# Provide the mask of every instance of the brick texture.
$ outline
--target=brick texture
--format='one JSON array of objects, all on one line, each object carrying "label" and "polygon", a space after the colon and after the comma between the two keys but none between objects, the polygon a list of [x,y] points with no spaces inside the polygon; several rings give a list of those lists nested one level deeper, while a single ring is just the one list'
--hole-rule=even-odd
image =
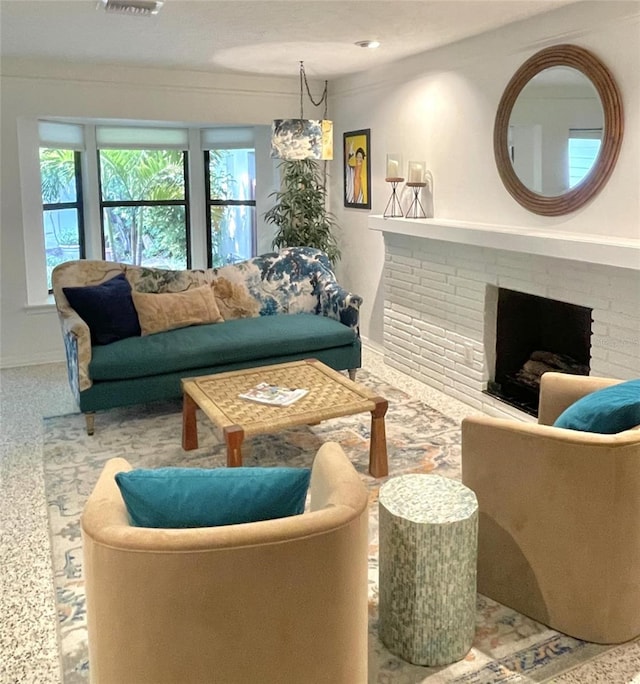
[{"label": "brick texture", "polygon": [[451,243],[387,234],[385,268],[384,338],[385,360],[390,366],[407,373],[428,385],[489,413],[499,413],[504,410],[496,405],[496,400],[482,393],[492,375],[495,344],[495,288],[502,287],[592,308],[591,374],[629,379],[640,377],[640,275],[637,271]]}]

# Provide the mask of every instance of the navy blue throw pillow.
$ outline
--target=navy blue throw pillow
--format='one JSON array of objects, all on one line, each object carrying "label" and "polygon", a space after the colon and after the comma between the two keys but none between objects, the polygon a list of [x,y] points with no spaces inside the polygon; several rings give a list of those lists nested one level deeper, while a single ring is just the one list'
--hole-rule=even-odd
[{"label": "navy blue throw pillow", "polygon": [[92,345],[104,345],[133,336],[141,336],[141,331],[137,313],[132,300],[131,287],[123,273],[96,286],[70,287],[64,287],[63,291],[70,305],[87,324],[90,330]]}]

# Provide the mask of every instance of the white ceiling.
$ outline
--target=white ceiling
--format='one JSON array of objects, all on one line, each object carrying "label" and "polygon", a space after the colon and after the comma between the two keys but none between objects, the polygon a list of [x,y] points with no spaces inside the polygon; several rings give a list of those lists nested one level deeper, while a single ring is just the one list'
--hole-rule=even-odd
[{"label": "white ceiling", "polygon": [[[108,13],[98,8],[96,0],[0,0],[0,56],[21,57],[217,71],[233,70],[259,74],[296,75],[302,59],[309,77],[329,78],[364,70],[474,35],[581,0],[409,0],[166,0],[158,16],[146,17]],[[379,39],[383,45],[375,50],[359,48],[353,43],[365,39]]]}]

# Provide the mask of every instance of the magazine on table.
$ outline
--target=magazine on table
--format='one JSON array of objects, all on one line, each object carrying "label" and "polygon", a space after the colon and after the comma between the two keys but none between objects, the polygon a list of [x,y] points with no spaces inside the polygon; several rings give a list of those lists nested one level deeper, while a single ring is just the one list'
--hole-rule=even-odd
[{"label": "magazine on table", "polygon": [[240,398],[267,404],[281,406],[288,406],[304,396],[308,393],[308,389],[295,389],[274,385],[263,382],[239,395]]}]

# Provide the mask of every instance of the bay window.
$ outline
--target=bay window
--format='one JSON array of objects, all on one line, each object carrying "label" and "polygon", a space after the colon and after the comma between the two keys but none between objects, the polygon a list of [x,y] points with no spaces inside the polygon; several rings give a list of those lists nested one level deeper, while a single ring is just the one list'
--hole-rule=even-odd
[{"label": "bay window", "polygon": [[[256,252],[257,213],[256,204],[256,157],[253,127],[192,127],[84,121],[80,123],[54,120],[41,120],[23,124],[25,140],[37,130],[39,153],[24,150],[24,174],[29,190],[23,196],[25,219],[34,226],[25,239],[29,303],[35,305],[46,301],[46,287],[51,293],[51,272],[56,265],[65,261],[85,258],[109,260],[131,264],[172,269],[218,266],[252,257]],[[41,211],[36,234],[37,210],[35,216],[30,208],[39,164]]]}]

